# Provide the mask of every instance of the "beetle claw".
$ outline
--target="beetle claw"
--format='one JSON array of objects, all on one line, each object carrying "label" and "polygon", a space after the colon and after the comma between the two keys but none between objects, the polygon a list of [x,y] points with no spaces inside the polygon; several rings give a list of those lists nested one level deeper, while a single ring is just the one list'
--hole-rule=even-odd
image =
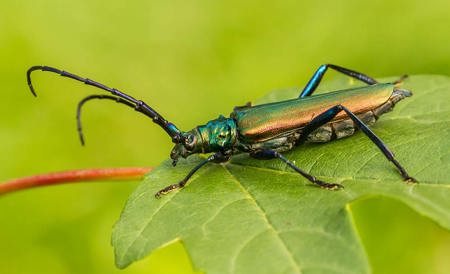
[{"label": "beetle claw", "polygon": [[414,184],[419,182],[414,178],[409,176],[408,176],[404,178],[404,181],[410,184]]},{"label": "beetle claw", "polygon": [[182,181],[176,184],[173,184],[166,187],[160,190],[156,193],[155,194],[155,198],[161,198],[161,196],[169,193],[173,191],[174,190],[183,188],[186,182],[186,180],[182,180]]},{"label": "beetle claw", "polygon": [[344,187],[343,185],[335,183],[328,183],[320,181],[320,187],[325,189],[332,190],[336,190],[343,189]]}]

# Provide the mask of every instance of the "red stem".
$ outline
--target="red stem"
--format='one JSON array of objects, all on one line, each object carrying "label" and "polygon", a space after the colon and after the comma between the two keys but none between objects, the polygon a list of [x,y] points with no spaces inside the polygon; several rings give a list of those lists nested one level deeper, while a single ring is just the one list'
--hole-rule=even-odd
[{"label": "red stem", "polygon": [[43,186],[86,181],[111,180],[129,180],[142,178],[147,173],[154,169],[150,167],[132,167],[130,168],[110,168],[88,169],[74,170],[50,173],[14,179],[0,184],[0,195],[20,190]]}]

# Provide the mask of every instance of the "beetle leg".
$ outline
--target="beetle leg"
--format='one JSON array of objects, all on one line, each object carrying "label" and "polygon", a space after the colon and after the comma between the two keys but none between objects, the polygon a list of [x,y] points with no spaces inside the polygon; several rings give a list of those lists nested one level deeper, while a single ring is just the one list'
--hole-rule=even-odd
[{"label": "beetle leg", "polygon": [[324,112],[317,116],[308,124],[304,127],[300,137],[296,144],[302,144],[306,139],[308,135],[321,126],[331,121],[336,115],[342,111],[346,112],[346,113],[354,123],[357,128],[359,129],[378,147],[388,160],[392,162],[400,173],[404,180],[405,181],[413,183],[417,182],[414,178],[410,176],[399,162],[395,158],[394,154],[378,136],[374,133],[352,112],[348,109],[342,105],[337,105]]},{"label": "beetle leg", "polygon": [[278,152],[274,150],[263,150],[261,151],[255,152],[250,154],[251,157],[258,159],[270,159],[277,158],[284,162],[298,173],[307,179],[311,182],[323,188],[335,190],[343,188],[343,186],[339,184],[331,183],[327,183],[317,179],[316,177],[307,173],[298,167],[292,162],[286,158],[281,154]]},{"label": "beetle leg", "polygon": [[179,182],[175,184],[170,185],[158,191],[155,195],[156,198],[160,198],[161,196],[166,194],[174,190],[179,189],[184,187],[188,181],[194,174],[196,172],[207,163],[214,162],[219,163],[228,161],[230,157],[230,155],[226,155],[222,152],[218,152],[212,155],[211,155],[205,160],[200,163],[196,166]]},{"label": "beetle leg", "polygon": [[234,112],[237,111],[252,107],[252,103],[251,102],[247,102],[245,105],[237,106],[235,106],[233,110]]},{"label": "beetle leg", "polygon": [[361,81],[369,85],[372,85],[378,83],[376,80],[371,77],[361,73],[345,68],[336,65],[330,64],[322,64],[317,70],[307,84],[301,93],[299,97],[300,98],[306,97],[311,95],[315,91],[322,79],[324,75],[328,68],[330,68]]},{"label": "beetle leg", "polygon": [[409,76],[406,74],[403,75],[393,82],[393,83],[396,87],[401,85],[405,79],[407,79]]}]

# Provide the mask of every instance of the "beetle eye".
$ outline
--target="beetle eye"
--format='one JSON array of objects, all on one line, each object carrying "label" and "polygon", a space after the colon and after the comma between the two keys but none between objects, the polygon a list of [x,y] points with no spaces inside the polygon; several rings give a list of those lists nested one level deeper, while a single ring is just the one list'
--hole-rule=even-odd
[{"label": "beetle eye", "polygon": [[186,149],[192,149],[194,147],[195,143],[195,136],[193,134],[189,134],[186,138],[186,142],[185,145]]}]

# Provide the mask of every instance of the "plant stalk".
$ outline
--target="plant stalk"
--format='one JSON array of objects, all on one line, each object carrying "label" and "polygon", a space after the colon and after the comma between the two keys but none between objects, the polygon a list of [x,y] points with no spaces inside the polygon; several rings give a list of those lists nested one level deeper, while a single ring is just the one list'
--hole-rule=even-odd
[{"label": "plant stalk", "polygon": [[123,168],[110,168],[88,169],[73,170],[49,173],[14,179],[0,184],[0,195],[6,194],[17,191],[37,187],[67,183],[72,183],[88,181],[113,180],[130,180],[142,178],[147,173],[154,169],[151,167],[127,167]]}]

